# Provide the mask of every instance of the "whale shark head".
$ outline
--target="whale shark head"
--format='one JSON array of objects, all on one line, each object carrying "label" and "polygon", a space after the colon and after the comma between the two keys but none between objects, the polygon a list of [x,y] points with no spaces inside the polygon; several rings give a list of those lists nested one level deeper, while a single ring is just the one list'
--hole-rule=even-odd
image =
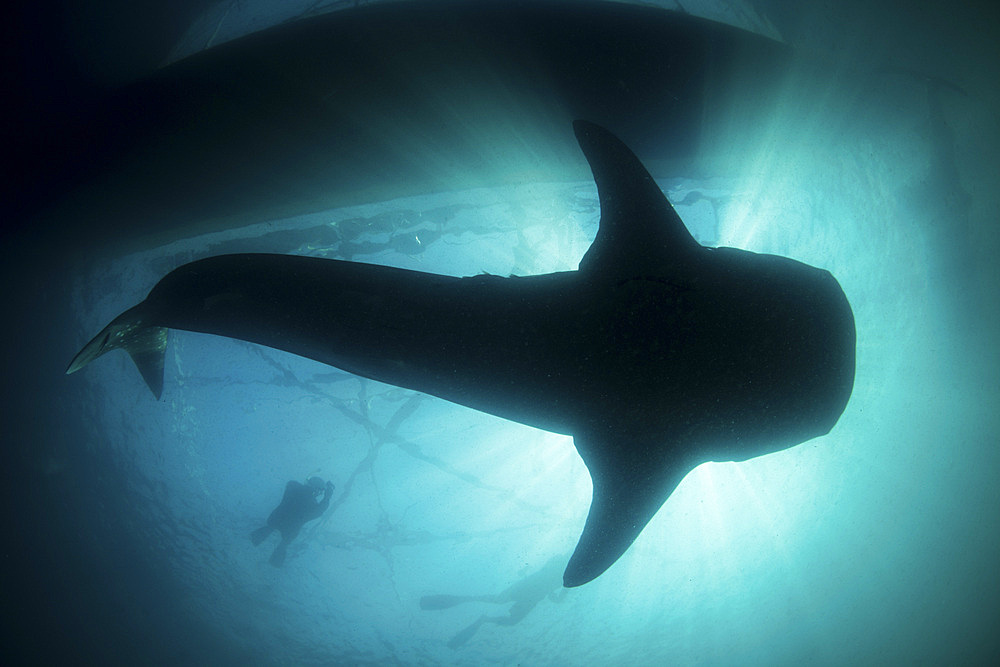
[{"label": "whale shark head", "polygon": [[590,410],[587,419],[574,433],[575,445],[592,475],[593,497],[585,528],[563,578],[566,586],[578,586],[601,574],[622,555],[688,472],[703,462],[744,460],[784,449],[829,432],[846,406],[854,380],[855,330],[852,310],[839,284],[829,272],[785,257],[733,249],[700,246],[639,160],[626,145],[604,128],[585,121],[575,121],[574,130],[594,173],[601,205],[599,232],[579,267],[591,282],[605,285],[605,300],[618,305],[607,319],[631,332],[615,341],[622,347],[608,355],[611,373],[623,377],[616,396],[606,396],[606,410]]}]

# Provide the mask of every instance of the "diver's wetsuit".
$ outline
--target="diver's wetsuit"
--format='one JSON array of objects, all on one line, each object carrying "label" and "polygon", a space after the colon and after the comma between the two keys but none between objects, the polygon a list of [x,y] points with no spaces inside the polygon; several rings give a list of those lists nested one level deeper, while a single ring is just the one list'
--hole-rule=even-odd
[{"label": "diver's wetsuit", "polygon": [[333,485],[326,483],[323,499],[318,502],[314,499],[314,490],[296,481],[289,481],[286,485],[282,500],[278,507],[272,512],[267,521],[267,525],[252,532],[251,539],[254,545],[258,545],[276,529],[281,533],[281,540],[270,557],[269,562],[276,567],[282,566],[285,558],[287,547],[298,534],[304,523],[320,517],[328,509]]}]

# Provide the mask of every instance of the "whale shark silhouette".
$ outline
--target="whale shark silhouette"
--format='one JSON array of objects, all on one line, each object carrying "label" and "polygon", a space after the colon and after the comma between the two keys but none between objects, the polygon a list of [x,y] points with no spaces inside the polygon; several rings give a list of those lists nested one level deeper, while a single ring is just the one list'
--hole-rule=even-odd
[{"label": "whale shark silhouette", "polygon": [[781,450],[829,432],[843,412],[854,385],[855,321],[844,291],[829,272],[783,257],[727,248],[704,248],[692,236],[637,157],[611,132],[588,121],[575,121],[574,131],[595,177],[601,208],[599,231],[577,270],[525,277],[483,275],[461,278],[339,260],[266,254],[222,255],[185,264],[165,276],[141,303],[117,317],[76,355],[66,371],[72,374],[112,348],[128,350],[152,392],[161,396],[168,328],[216,334],[285,350],[368,378],[422,392],[530,426],[571,436],[593,480],[592,504],[581,536],[562,578],[567,588],[587,583],[607,570],[627,549],[689,471],[706,461],[739,461]]}]

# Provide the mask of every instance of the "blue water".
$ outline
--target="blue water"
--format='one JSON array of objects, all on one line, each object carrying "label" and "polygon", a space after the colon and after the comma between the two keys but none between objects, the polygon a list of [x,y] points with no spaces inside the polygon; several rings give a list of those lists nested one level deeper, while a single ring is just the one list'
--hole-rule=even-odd
[{"label": "blue water", "polygon": [[[823,185],[746,196],[746,183],[718,179],[705,183],[676,180],[660,184],[679,204],[678,211],[703,244],[733,243],[826,266],[838,276],[854,306],[859,335],[857,384],[847,411],[831,434],[787,451],[741,464],[705,464],[691,473],[628,552],[607,574],[580,589],[562,590],[559,577],[585,520],[591,484],[569,438],[534,430],[418,394],[358,378],[293,355],[214,336],[172,331],[163,399],[155,402],[125,354],[110,355],[67,381],[86,396],[86,438],[122,480],[111,499],[128,507],[137,558],[147,559],[187,618],[225,648],[274,664],[423,662],[480,663],[743,662],[861,662],[884,650],[893,660],[929,656],[924,630],[967,627],[968,619],[930,612],[963,606],[997,540],[971,508],[995,508],[987,434],[997,421],[972,384],[987,382],[964,358],[976,340],[953,327],[948,296],[928,274],[934,258],[928,234],[896,234],[877,218],[893,207],[885,201],[858,219],[843,212],[866,198]],[[526,274],[571,269],[597,230],[597,200],[592,183],[441,194],[328,213],[189,240],[94,268],[74,283],[79,342],[142,296],[169,264],[235,248],[300,253],[452,274]],[[273,541],[254,549],[247,538],[277,504],[286,481],[318,474],[337,485],[328,513],[305,528],[280,570],[266,563]],[[463,596],[447,609],[421,609],[421,598],[434,595]],[[274,228],[282,229],[281,248],[271,244]],[[70,473],[68,468],[49,473],[51,483]]]},{"label": "blue water", "polygon": [[[113,317],[142,299],[163,273],[194,258],[225,252],[268,251],[347,259],[454,275],[543,273],[574,268],[594,236],[599,215],[594,184],[586,182],[442,193],[342,209],[176,241],[107,261],[65,265],[34,246],[7,246],[3,278],[12,323],[5,335],[5,510],[3,626],[17,641],[9,661],[48,659],[119,664],[989,664],[998,658],[1000,443],[997,276],[997,129],[982,120],[995,102],[996,90],[929,98],[918,85],[901,107],[834,137],[819,126],[793,150],[772,151],[782,135],[773,133],[713,174],[659,181],[699,241],[785,255],[828,269],[838,278],[853,305],[858,329],[857,381],[849,406],[830,435],[742,464],[706,463],[690,473],[621,560],[597,580],[578,589],[562,589],[558,579],[585,521],[592,486],[572,441],[249,343],[171,331],[163,399],[155,401],[125,354],[110,354],[68,379],[61,373],[75,351]],[[275,538],[256,548],[248,538],[278,503],[285,483],[317,474],[336,485],[329,511],[303,529],[281,569],[267,563]]]}]

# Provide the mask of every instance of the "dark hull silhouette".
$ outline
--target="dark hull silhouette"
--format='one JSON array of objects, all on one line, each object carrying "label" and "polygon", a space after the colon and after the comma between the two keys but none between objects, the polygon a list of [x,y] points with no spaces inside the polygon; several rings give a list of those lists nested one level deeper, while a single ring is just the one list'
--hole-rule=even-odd
[{"label": "dark hull silhouette", "polygon": [[[733,28],[678,13],[618,3],[487,0],[483,2],[408,2],[362,7],[280,25],[198,53],[120,91],[76,127],[30,139],[13,175],[26,181],[7,203],[41,232],[90,255],[149,247],[185,235],[399,196],[504,184],[534,179],[582,181],[587,172],[568,127],[574,118],[588,118],[613,130],[645,158],[670,162],[658,175],[685,175],[708,142],[731,143],[768,112],[789,64],[784,45]],[[739,135],[732,131],[732,108],[739,108]]]}]

